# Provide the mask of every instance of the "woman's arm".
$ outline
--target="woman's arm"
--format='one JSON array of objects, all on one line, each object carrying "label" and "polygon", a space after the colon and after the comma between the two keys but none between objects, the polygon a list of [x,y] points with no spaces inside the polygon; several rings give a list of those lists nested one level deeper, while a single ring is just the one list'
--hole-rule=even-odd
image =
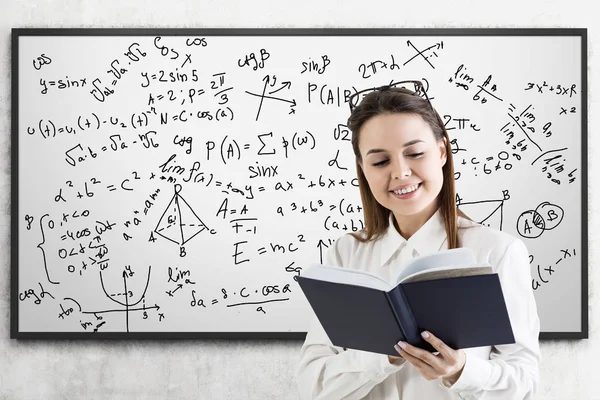
[{"label": "woman's arm", "polygon": [[[304,343],[301,349],[300,361],[296,371],[296,379],[301,399],[359,399],[365,397],[374,387],[403,366],[402,360],[396,360],[393,365],[386,355],[350,349],[346,350],[333,345],[314,314]],[[325,258],[327,264],[348,267],[344,260],[351,257],[349,241],[355,240],[351,237],[341,237],[327,251]]]},{"label": "woman's arm", "polygon": [[531,286],[531,277],[528,252],[523,242],[518,239],[510,243],[499,262],[497,271],[500,279],[516,343],[494,346],[489,360],[467,357],[466,363],[458,380],[452,385],[446,381],[441,381],[449,390],[457,392],[465,399],[497,400],[504,399],[533,399],[538,389],[539,381],[539,364],[541,357],[539,346],[539,336],[540,324],[535,300]]},{"label": "woman's arm", "polygon": [[301,399],[360,399],[366,396],[376,385],[380,383],[391,374],[401,369],[404,363],[397,361],[393,365],[386,355],[342,348],[332,345],[316,316],[312,321],[305,341],[301,349],[301,359],[296,371],[296,379]]}]

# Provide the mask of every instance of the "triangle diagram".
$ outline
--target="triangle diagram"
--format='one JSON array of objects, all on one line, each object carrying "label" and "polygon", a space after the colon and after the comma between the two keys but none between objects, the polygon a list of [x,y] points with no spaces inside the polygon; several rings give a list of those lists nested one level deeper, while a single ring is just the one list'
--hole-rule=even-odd
[{"label": "triangle diagram", "polygon": [[459,208],[468,216],[476,222],[480,223],[483,225],[497,229],[502,231],[503,215],[503,200],[490,200],[488,201],[474,202],[468,203],[460,202]]},{"label": "triangle diagram", "polygon": [[168,240],[181,246],[207,228],[191,207],[179,193],[181,189],[181,185],[176,185],[175,189],[175,193],[160,219],[154,231],[159,235]]},{"label": "triangle diagram", "polygon": [[179,206],[181,226],[182,238],[182,245],[207,228],[200,218],[199,218],[191,207],[183,197],[179,196]]},{"label": "triangle diagram", "polygon": [[180,242],[181,234],[179,225],[180,217],[177,194],[173,196],[173,197],[164,212],[154,230],[159,235],[175,243],[179,244]]}]

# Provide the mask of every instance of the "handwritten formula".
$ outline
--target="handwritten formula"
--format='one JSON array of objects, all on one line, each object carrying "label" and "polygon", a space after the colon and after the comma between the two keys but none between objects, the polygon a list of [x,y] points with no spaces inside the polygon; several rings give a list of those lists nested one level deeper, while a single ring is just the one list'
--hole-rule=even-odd
[{"label": "handwritten formula", "polygon": [[582,250],[581,232],[582,144],[581,130],[582,88],[579,61],[562,58],[560,49],[577,50],[575,38],[564,38],[546,47],[552,37],[468,37],[398,36],[372,37],[156,35],[147,32],[136,36],[22,36],[19,41],[18,78],[18,194],[18,286],[19,330],[23,332],[121,333],[148,332],[306,332],[311,311],[295,280],[309,264],[321,262],[338,237],[365,228],[348,123],[348,98],[358,91],[402,80],[421,79],[450,136],[459,208],[476,221],[521,237],[530,251],[532,282],[544,328],[561,323],[553,304],[560,287],[577,283]]}]

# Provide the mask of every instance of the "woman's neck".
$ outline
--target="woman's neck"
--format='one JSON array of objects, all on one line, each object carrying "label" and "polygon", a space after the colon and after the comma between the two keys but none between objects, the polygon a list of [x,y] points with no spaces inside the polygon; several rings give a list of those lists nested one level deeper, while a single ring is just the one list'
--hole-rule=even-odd
[{"label": "woman's neck", "polygon": [[395,229],[399,232],[402,237],[407,240],[411,237],[434,215],[438,208],[436,204],[434,207],[429,207],[423,210],[419,213],[411,215],[399,215],[394,212],[394,225]]}]

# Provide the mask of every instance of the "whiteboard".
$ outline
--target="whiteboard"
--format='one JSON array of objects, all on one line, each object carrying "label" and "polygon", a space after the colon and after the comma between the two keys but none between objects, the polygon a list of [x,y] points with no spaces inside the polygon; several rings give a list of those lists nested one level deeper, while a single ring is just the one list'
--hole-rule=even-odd
[{"label": "whiteboard", "polygon": [[13,29],[12,90],[12,338],[81,337],[126,337],[303,338],[312,312],[295,279],[303,268],[320,260],[338,236],[364,227],[347,122],[349,95],[363,89],[411,79],[423,81],[432,102],[442,117],[452,140],[459,207],[474,220],[522,238],[530,253],[532,282],[541,322],[542,338],[587,338],[587,126],[586,29],[526,30],[470,29],[398,30],[209,30]]}]

